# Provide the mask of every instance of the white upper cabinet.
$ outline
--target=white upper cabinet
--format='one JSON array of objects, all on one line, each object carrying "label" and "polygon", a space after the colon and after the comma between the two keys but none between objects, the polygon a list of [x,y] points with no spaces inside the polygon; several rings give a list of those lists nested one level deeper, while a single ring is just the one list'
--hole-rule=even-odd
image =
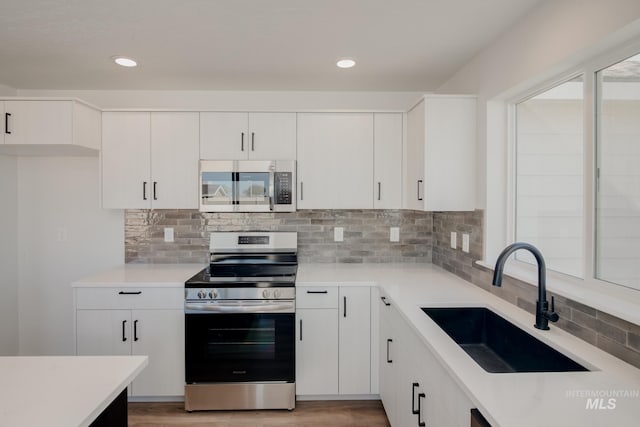
[{"label": "white upper cabinet", "polygon": [[212,160],[243,160],[247,159],[260,160],[292,160],[296,158],[296,113],[255,113],[233,112],[201,112],[200,117],[200,158]]},{"label": "white upper cabinet", "polygon": [[71,100],[0,100],[2,116],[2,135],[0,142],[3,144],[0,151],[5,154],[24,155],[96,155],[100,149],[100,111],[79,102]]},{"label": "white upper cabinet", "polygon": [[152,112],[151,117],[151,175],[152,207],[159,209],[194,209],[198,207],[198,161],[199,157],[198,142],[198,113],[184,112]]},{"label": "white upper cabinet", "polygon": [[103,117],[102,183],[103,208],[130,209],[161,208],[184,209],[196,209],[198,205],[198,113],[180,112],[104,112]]},{"label": "white upper cabinet", "polygon": [[470,96],[427,95],[408,113],[406,154],[405,159],[405,208],[432,211],[472,211],[475,207],[476,97]]},{"label": "white upper cabinet", "polygon": [[403,118],[401,113],[374,113],[374,209],[400,209],[402,205],[402,156],[403,134]]},{"label": "white upper cabinet", "polygon": [[298,120],[298,209],[373,209],[373,113],[298,113]]}]

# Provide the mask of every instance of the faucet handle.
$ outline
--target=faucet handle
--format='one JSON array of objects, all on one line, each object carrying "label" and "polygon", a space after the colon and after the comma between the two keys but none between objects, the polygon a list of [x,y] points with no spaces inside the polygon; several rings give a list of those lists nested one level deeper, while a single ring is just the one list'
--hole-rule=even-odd
[{"label": "faucet handle", "polygon": [[549,321],[553,322],[557,322],[559,319],[559,317],[557,313],[555,313],[555,305],[554,296],[552,296],[551,299],[551,306],[550,310],[543,314]]}]

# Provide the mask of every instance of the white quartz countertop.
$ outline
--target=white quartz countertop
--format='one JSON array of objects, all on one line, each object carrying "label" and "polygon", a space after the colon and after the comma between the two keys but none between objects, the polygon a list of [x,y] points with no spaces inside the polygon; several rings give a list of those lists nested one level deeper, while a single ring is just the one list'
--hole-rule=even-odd
[{"label": "white quartz countertop", "polygon": [[[304,286],[336,284],[340,285],[377,284],[389,302],[396,306],[406,321],[481,412],[494,427],[597,426],[635,427],[640,425],[640,370],[620,360],[550,324],[551,330],[541,332],[533,327],[535,316],[435,266],[406,264],[386,265],[313,264],[299,266],[297,285]],[[420,307],[442,307],[446,306],[479,306],[489,308],[537,338],[589,368],[592,372],[540,373],[488,373],[475,362],[422,311]],[[604,407],[612,396],[615,400],[615,409],[586,409],[588,397],[604,397]]]},{"label": "white quartz countertop", "polygon": [[[390,302],[396,306],[405,320],[474,404],[494,427],[587,426],[640,426],[640,370],[583,341],[551,324],[549,331],[539,331],[533,327],[534,315],[523,310],[442,269],[429,264],[299,264],[296,286],[366,286],[377,285]],[[590,372],[544,373],[507,373],[493,374],[485,371],[474,361],[427,316],[422,312],[421,307],[441,307],[446,306],[478,306],[487,307],[539,339],[590,369]],[[78,281],[73,286],[183,286],[185,280],[204,267],[203,265],[126,265],[119,268]],[[615,398],[615,409],[587,409],[586,404],[589,397],[602,397],[607,407],[609,398]]]},{"label": "white quartz countertop", "polygon": [[144,356],[43,356],[39,357],[0,357],[0,427],[63,427],[88,426],[128,385],[148,363],[148,358]]},{"label": "white quartz countertop", "polygon": [[117,287],[124,286],[147,287],[184,287],[185,281],[207,266],[204,264],[124,264],[114,268],[92,275],[80,279],[71,284],[74,287]]}]

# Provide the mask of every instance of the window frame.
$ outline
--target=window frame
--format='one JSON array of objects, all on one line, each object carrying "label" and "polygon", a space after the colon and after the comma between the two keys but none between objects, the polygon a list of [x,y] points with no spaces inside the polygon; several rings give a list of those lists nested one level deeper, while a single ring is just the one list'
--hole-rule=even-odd
[{"label": "window frame", "polygon": [[[515,114],[516,104],[530,98],[581,74],[584,80],[583,112],[584,116],[583,185],[584,198],[583,251],[583,279],[550,270],[547,273],[548,290],[633,322],[640,324],[640,314],[636,313],[640,298],[640,289],[596,278],[596,192],[596,151],[597,121],[599,114],[596,96],[596,72],[632,56],[640,53],[640,37],[595,56],[579,64],[529,85],[521,85],[487,101],[486,118],[487,122],[486,183],[486,198],[484,247],[485,259],[477,263],[492,270],[497,257],[502,248],[515,240],[515,212],[516,206],[515,193],[516,139]],[[513,259],[505,267],[505,273],[534,285],[538,284],[536,266]],[[503,157],[489,163],[491,155],[502,151]]]}]

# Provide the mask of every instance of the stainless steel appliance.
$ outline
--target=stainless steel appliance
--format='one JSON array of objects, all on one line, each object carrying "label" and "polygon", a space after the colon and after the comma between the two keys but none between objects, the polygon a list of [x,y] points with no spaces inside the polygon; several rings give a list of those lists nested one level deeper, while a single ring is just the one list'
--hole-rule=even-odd
[{"label": "stainless steel appliance", "polygon": [[293,409],[295,405],[295,282],[297,270],[297,232],[219,232],[210,234],[210,265],[185,282],[185,407],[186,411],[223,409]]},{"label": "stainless steel appliance", "polygon": [[204,160],[200,162],[200,211],[207,212],[290,212],[296,210],[296,184],[295,161],[251,161],[229,160],[225,161]]}]

